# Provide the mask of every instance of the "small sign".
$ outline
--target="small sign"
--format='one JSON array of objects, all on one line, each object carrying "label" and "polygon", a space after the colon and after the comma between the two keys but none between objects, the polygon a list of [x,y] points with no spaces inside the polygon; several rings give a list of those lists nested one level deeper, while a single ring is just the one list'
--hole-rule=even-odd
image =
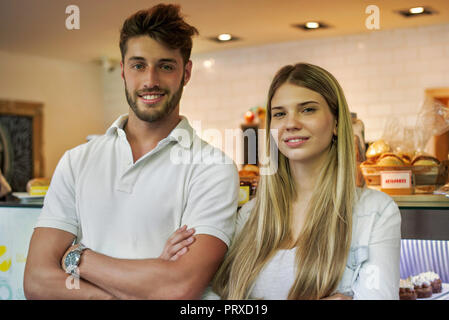
[{"label": "small sign", "polygon": [[410,170],[408,171],[384,171],[380,172],[381,178],[381,189],[408,189],[412,188],[412,171]]},{"label": "small sign", "polygon": [[248,186],[240,186],[239,192],[238,205],[238,206],[242,206],[244,204],[249,201],[250,189],[250,187]]}]

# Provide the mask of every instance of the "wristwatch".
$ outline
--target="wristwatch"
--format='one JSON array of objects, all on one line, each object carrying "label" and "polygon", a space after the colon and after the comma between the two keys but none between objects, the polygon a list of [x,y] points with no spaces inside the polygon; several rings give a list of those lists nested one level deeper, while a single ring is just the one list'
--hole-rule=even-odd
[{"label": "wristwatch", "polygon": [[67,255],[64,261],[65,268],[67,273],[77,277],[79,277],[79,275],[77,271],[80,261],[82,252],[86,249],[88,248],[84,246],[84,245],[80,243],[78,247],[70,251]]}]

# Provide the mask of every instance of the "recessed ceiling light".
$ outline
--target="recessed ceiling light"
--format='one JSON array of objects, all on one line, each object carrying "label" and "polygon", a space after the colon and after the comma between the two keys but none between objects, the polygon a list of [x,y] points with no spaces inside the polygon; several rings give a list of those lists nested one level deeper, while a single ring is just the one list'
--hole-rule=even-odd
[{"label": "recessed ceiling light", "polygon": [[428,7],[414,7],[408,9],[398,10],[397,13],[398,13],[405,17],[413,17],[425,15],[430,15],[438,13],[434,10]]},{"label": "recessed ceiling light", "polygon": [[320,29],[329,28],[329,25],[326,24],[321,22],[313,21],[309,21],[301,24],[297,24],[293,25],[294,27],[306,30],[315,30]]},{"label": "recessed ceiling light", "polygon": [[306,28],[312,29],[316,29],[320,27],[320,24],[317,22],[306,22],[306,25],[305,23]]},{"label": "recessed ceiling light", "polygon": [[212,40],[217,42],[222,43],[233,41],[240,40],[240,38],[238,38],[230,34],[225,33],[217,36],[211,37],[209,37],[209,40]]},{"label": "recessed ceiling light", "polygon": [[415,8],[410,8],[409,11],[410,13],[415,14],[420,14],[424,12],[424,8],[422,7],[413,7]]},{"label": "recessed ceiling light", "polygon": [[228,41],[232,39],[232,35],[228,34],[220,34],[217,38],[219,39],[217,40],[224,41]]}]

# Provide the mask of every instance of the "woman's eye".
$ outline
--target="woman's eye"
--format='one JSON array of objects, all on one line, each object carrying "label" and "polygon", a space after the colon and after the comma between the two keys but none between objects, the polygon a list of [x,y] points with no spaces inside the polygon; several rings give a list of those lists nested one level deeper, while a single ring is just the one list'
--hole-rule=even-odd
[{"label": "woman's eye", "polygon": [[311,113],[315,111],[317,109],[312,107],[311,107],[307,107],[303,109],[303,113]]},{"label": "woman's eye", "polygon": [[277,112],[273,114],[273,117],[281,117],[285,115],[285,112]]}]

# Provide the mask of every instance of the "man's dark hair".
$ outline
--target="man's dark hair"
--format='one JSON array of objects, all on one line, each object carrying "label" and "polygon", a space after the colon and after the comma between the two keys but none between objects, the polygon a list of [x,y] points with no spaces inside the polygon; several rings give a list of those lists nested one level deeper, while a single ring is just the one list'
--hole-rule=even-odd
[{"label": "man's dark hair", "polygon": [[126,19],[120,33],[120,49],[123,62],[127,49],[127,42],[129,38],[146,35],[172,49],[179,49],[185,65],[189,61],[192,47],[192,36],[199,34],[196,28],[186,23],[180,13],[180,6],[171,4],[159,4],[147,10],[140,10]]}]

